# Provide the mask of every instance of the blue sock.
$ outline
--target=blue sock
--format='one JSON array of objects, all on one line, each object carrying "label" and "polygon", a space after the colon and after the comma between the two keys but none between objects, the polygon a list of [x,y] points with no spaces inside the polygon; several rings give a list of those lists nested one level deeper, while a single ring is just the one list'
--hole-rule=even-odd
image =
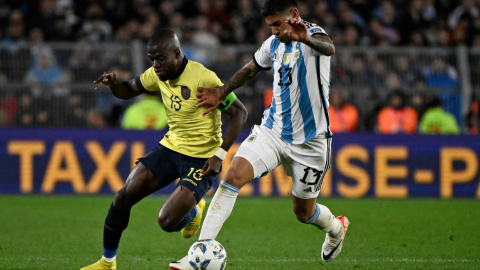
[{"label": "blue sock", "polygon": [[123,210],[115,207],[112,203],[107,216],[104,227],[103,244],[103,256],[107,258],[112,258],[116,255],[122,233],[126,229],[128,225],[130,214],[130,210]]},{"label": "blue sock", "polygon": [[179,231],[181,230],[189,224],[198,214],[197,206],[195,206],[185,217],[174,229],[173,231]]},{"label": "blue sock", "polygon": [[317,202],[316,206],[316,210],[314,214],[309,220],[304,223],[309,224],[310,224],[315,220],[317,219],[320,214],[320,206]]},{"label": "blue sock", "polygon": [[117,253],[117,249],[112,250],[108,250],[104,248],[103,249],[103,256],[106,258],[111,258],[115,257]]}]

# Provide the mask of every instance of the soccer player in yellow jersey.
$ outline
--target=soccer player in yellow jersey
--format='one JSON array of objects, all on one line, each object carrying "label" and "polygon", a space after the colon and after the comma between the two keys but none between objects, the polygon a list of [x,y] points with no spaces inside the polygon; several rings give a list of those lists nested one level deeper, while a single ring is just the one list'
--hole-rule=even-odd
[{"label": "soccer player in yellow jersey", "polygon": [[[122,99],[129,99],[147,92],[160,91],[164,101],[167,113],[169,130],[157,146],[148,154],[140,159],[128,177],[124,187],[118,191],[106,217],[103,240],[103,256],[99,261],[82,269],[86,270],[105,269],[116,269],[116,255],[122,233],[127,227],[132,206],[144,198],[180,178],[178,184],[161,209],[158,216],[158,224],[166,232],[182,231],[182,236],[186,238],[192,237],[199,229],[205,202],[203,197],[211,187],[221,169],[222,160],[240,132],[247,116],[246,110],[241,102],[233,95],[229,95],[218,109],[202,117],[205,108],[197,108],[197,87],[211,88],[223,85],[215,73],[207,69],[199,63],[187,59],[182,53],[178,39],[173,31],[161,29],[154,33],[147,44],[148,56],[154,65],[138,77],[129,81],[118,81],[112,72],[106,72],[96,81],[97,89],[102,85],[108,85],[115,96]],[[220,110],[231,116],[224,140],[222,140]]]}]

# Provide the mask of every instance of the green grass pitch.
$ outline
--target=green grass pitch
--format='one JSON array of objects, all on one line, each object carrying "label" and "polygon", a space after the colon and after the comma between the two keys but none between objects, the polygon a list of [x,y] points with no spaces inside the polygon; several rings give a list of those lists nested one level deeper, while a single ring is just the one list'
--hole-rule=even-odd
[{"label": "green grass pitch", "polygon": [[[247,198],[241,197],[237,201],[233,214],[227,221],[217,239],[226,247],[228,258],[227,269],[480,269],[480,200],[448,200],[426,199],[392,200],[368,199],[318,199],[337,215],[346,215],[351,222],[342,253],[334,262],[325,263],[320,260],[321,245],[325,234],[312,226],[302,224],[296,220],[292,210],[292,201],[288,198]],[[1,195],[0,200],[0,269],[78,269],[99,259],[101,255],[103,222],[113,196],[100,197],[94,196],[11,196]],[[149,197],[133,208],[129,228],[124,232],[117,259],[118,269],[167,269],[170,261],[183,257],[195,239],[183,239],[179,233],[166,233],[160,230],[155,219],[166,197]]]}]

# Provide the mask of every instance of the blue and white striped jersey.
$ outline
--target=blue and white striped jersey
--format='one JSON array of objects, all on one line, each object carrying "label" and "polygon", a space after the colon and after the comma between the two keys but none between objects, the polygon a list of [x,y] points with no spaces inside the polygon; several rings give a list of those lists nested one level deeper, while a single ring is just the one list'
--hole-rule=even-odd
[{"label": "blue and white striped jersey", "polygon": [[[293,41],[288,44],[282,43],[272,35],[263,44],[254,55],[254,62],[262,69],[273,69],[274,73],[273,84],[273,96],[272,105],[265,110],[262,121],[262,125],[275,131],[284,141],[294,144],[302,144],[322,133],[326,138],[332,135],[329,128],[328,101],[330,78],[330,56],[325,56],[300,42]],[[309,35],[320,34],[327,35],[323,29],[317,25],[303,21],[307,26]]]}]

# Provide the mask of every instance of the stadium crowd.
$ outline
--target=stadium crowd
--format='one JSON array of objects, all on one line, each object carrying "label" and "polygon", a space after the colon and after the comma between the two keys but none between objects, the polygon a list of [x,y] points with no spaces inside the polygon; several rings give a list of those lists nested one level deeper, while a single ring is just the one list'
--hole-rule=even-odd
[{"label": "stadium crowd", "polygon": [[[134,40],[146,41],[157,27],[172,28],[179,36],[183,47],[193,49],[184,53],[191,58],[200,61],[213,70],[224,80],[231,71],[214,69],[222,57],[200,54],[194,48],[216,49],[226,45],[250,45],[257,48],[271,34],[271,30],[258,13],[261,0],[88,0],[84,1],[62,0],[2,0],[0,4],[0,85],[19,83],[28,84],[28,92],[21,87],[16,96],[4,91],[0,94],[0,126],[87,126],[99,128],[121,126],[122,116],[128,103],[116,100],[107,93],[96,93],[96,106],[82,100],[88,99],[86,93],[72,90],[71,83],[89,83],[105,70],[114,70],[120,79],[129,79],[134,76],[131,64],[132,60],[124,45]],[[343,116],[337,111],[347,100],[350,105],[349,113],[356,109],[356,116],[349,116],[348,129],[336,132],[361,130],[391,133],[411,133],[423,130],[418,126],[425,112],[450,98],[434,92],[415,91],[419,89],[453,89],[458,92],[461,87],[455,60],[444,55],[434,55],[421,59],[404,54],[385,58],[339,50],[332,60],[332,113],[337,124]],[[448,48],[463,44],[471,48],[480,48],[480,2],[475,0],[450,1],[420,0],[343,0],[307,1],[296,0],[303,19],[323,27],[337,46],[344,48],[363,46],[389,47],[396,46],[409,47]],[[402,96],[401,108],[408,107],[414,110],[405,117],[415,118],[408,129],[397,127],[384,130],[382,123],[392,123],[391,119],[404,119],[391,113],[384,122],[383,109],[391,106],[392,92]],[[474,99],[471,111],[466,120],[447,103],[446,110],[451,112],[465,133],[476,132],[478,125],[478,105]],[[261,99],[270,79],[266,78],[240,91],[240,97]],[[75,44],[73,50],[67,52],[53,49],[50,42],[70,42]],[[246,105],[260,112],[249,115],[258,121],[265,102],[261,101]],[[92,47],[107,42],[118,44],[99,54]],[[361,99],[348,86],[364,87],[370,90]],[[233,61],[241,64],[251,59],[251,52],[238,55]],[[48,111],[56,107],[56,113]],[[28,50],[23,46],[28,43]]]},{"label": "stadium crowd", "polygon": [[[270,34],[270,30],[259,15],[259,4],[262,0],[129,0],[88,0],[84,1],[62,0],[44,0],[38,1],[24,0],[0,1],[0,25],[4,26],[1,33],[3,43],[35,40],[42,34],[45,41],[74,41],[85,40],[97,42],[117,40],[126,41],[138,38],[146,41],[158,26],[173,29],[186,42],[201,46],[217,46],[221,44],[261,44]],[[460,43],[478,47],[480,43],[480,20],[479,3],[475,0],[450,1],[420,0],[328,0],[321,1],[298,0],[298,7],[305,20],[322,26],[337,45],[363,45],[386,46],[392,45],[437,46],[452,46]]]}]

